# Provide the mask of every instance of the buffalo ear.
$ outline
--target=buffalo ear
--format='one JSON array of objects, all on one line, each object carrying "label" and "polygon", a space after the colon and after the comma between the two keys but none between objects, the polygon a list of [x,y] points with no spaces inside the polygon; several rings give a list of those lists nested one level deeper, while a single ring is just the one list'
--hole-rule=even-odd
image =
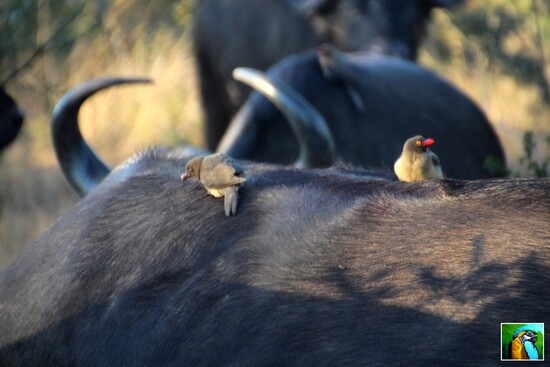
[{"label": "buffalo ear", "polygon": [[425,2],[429,5],[434,8],[451,8],[460,5],[464,3],[464,0],[428,0]]},{"label": "buffalo ear", "polygon": [[309,16],[315,14],[324,14],[332,12],[340,1],[341,0],[283,0],[290,5],[298,9],[299,11],[304,13]]}]

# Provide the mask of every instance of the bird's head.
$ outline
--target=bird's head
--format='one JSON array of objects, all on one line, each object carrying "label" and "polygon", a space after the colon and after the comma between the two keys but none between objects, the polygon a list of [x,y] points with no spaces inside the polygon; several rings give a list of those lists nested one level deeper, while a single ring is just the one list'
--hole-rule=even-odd
[{"label": "bird's head", "polygon": [[180,176],[181,180],[183,181],[189,178],[199,178],[200,172],[200,168],[202,161],[204,157],[197,157],[193,158],[187,162],[186,167],[185,173]]},{"label": "bird's head", "polygon": [[520,340],[524,343],[527,341],[531,341],[532,343],[536,343],[537,337],[537,333],[533,331],[529,330],[521,334],[520,335]]},{"label": "bird's head", "polygon": [[422,135],[417,135],[407,140],[404,145],[403,149],[404,151],[408,151],[420,153],[423,153],[427,151],[429,146],[433,145],[435,143],[434,139],[430,138],[425,139]]},{"label": "bird's head", "polygon": [[319,64],[324,77],[330,80],[337,78],[340,73],[341,75],[341,68],[346,67],[347,63],[346,57],[344,53],[331,44],[325,43],[318,47],[317,52]]}]

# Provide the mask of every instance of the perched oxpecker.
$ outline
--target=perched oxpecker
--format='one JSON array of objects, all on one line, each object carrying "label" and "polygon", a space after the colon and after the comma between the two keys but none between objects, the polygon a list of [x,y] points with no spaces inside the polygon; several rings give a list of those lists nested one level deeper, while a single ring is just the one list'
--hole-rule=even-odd
[{"label": "perched oxpecker", "polygon": [[199,179],[208,192],[215,197],[224,197],[224,208],[226,216],[234,215],[236,214],[238,198],[238,188],[246,181],[243,168],[234,160],[223,154],[215,154],[202,157],[196,157],[187,162],[185,173],[181,175],[182,182],[188,178],[194,178]]},{"label": "perched oxpecker", "polygon": [[444,177],[442,171],[440,161],[436,154],[429,150],[429,146],[433,145],[435,142],[432,138],[425,139],[422,136],[418,135],[407,140],[404,145],[402,153],[395,163],[394,168],[395,173],[400,181],[409,182],[413,182],[431,179],[440,179]]},{"label": "perched oxpecker", "polygon": [[516,359],[537,360],[540,358],[538,349],[536,345],[537,337],[537,333],[532,330],[525,330],[525,327],[520,327],[514,332],[512,340],[508,345],[507,350],[509,359]]}]

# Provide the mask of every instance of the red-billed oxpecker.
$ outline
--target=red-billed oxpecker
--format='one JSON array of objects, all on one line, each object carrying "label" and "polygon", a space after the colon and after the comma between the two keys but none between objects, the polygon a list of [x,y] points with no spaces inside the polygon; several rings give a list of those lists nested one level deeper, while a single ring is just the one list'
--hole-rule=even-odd
[{"label": "red-billed oxpecker", "polygon": [[440,161],[436,154],[429,150],[429,146],[433,145],[435,142],[433,138],[424,139],[424,137],[417,135],[407,140],[404,145],[402,153],[395,163],[394,168],[395,173],[400,181],[409,182],[413,182],[431,179],[440,179],[444,177],[442,171]]},{"label": "red-billed oxpecker", "polygon": [[185,173],[181,175],[182,182],[188,178],[194,178],[198,179],[210,194],[215,197],[224,197],[224,210],[226,216],[234,215],[236,214],[238,198],[238,188],[246,181],[243,168],[235,161],[229,157],[223,154],[214,154],[203,157],[196,157],[190,160],[186,165],[186,169]]}]

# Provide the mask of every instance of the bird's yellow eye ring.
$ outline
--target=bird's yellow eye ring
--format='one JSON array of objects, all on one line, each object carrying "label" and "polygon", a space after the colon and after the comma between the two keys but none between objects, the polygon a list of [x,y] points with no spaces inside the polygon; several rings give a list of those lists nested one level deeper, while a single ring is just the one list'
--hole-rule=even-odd
[{"label": "bird's yellow eye ring", "polygon": [[418,147],[422,146],[422,142],[419,140],[416,141],[416,146]]}]

